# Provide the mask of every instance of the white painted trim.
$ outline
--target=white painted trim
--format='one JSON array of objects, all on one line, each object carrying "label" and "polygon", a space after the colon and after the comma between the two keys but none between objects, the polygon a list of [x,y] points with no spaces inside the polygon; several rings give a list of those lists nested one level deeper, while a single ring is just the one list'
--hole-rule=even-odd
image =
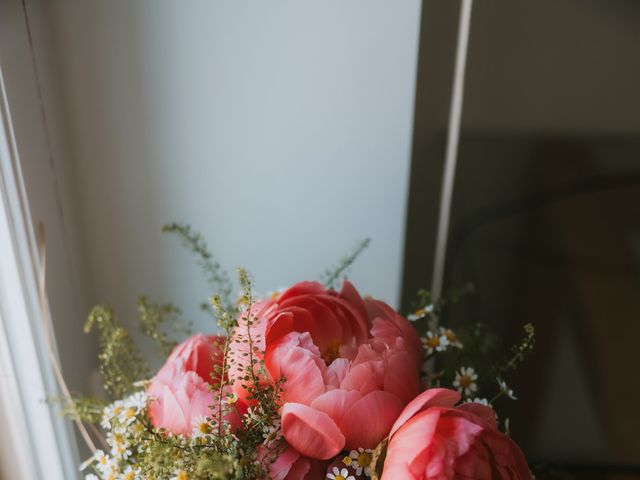
[{"label": "white painted trim", "polygon": [[2,380],[2,401],[12,419],[10,426],[16,457],[25,479],[69,480],[78,477],[74,442],[68,422],[60,416],[59,407],[44,401],[58,392],[47,356],[42,329],[42,314],[39,303],[37,278],[38,252],[22,176],[4,81],[0,70],[0,354],[1,370],[5,376]]}]

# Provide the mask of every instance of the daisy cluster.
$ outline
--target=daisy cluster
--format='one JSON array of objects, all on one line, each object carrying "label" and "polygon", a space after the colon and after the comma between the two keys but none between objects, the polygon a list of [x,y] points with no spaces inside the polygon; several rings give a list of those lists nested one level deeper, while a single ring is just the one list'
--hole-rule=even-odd
[{"label": "daisy cluster", "polygon": [[141,470],[137,467],[133,458],[134,451],[139,451],[142,445],[141,438],[146,431],[146,412],[148,401],[147,395],[143,392],[137,392],[123,399],[115,401],[104,408],[101,425],[105,432],[105,440],[110,450],[106,452],[102,450],[97,450],[94,455],[82,464],[80,468],[82,472],[90,467],[94,472],[86,475],[84,480],[96,480],[100,478],[107,480],[141,480]]},{"label": "daisy cluster", "polygon": [[424,349],[428,358],[432,356],[437,352],[443,352],[450,348],[455,348],[462,349],[463,345],[456,333],[451,329],[443,327],[440,327],[436,332],[430,331],[427,332],[425,337],[421,337]]}]

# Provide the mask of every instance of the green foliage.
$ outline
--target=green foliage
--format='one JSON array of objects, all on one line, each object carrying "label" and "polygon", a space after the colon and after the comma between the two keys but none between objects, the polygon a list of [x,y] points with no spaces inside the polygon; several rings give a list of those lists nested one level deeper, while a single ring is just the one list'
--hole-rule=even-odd
[{"label": "green foliage", "polygon": [[62,411],[63,415],[73,418],[78,418],[83,422],[93,424],[98,424],[100,421],[102,416],[103,410],[106,405],[105,401],[101,399],[93,397],[77,396],[73,397],[70,403],[66,402],[62,399],[54,399],[62,404]]},{"label": "green foliage", "polygon": [[430,361],[424,371],[426,383],[431,387],[440,386],[452,388],[455,378],[461,367],[472,367],[477,375],[476,383],[477,389],[469,398],[477,397],[491,399],[491,403],[503,396],[509,396],[508,386],[499,384],[506,380],[507,375],[514,372],[532,350],[535,343],[535,332],[531,323],[524,326],[525,334],[522,340],[511,348],[509,357],[502,359],[504,349],[493,332],[483,322],[476,322],[468,326],[459,328],[455,333],[447,328],[434,329],[431,321],[440,316],[450,305],[460,302],[466,295],[474,293],[474,285],[468,284],[461,288],[448,291],[442,298],[434,303],[430,291],[420,290],[413,305],[416,310],[413,316],[420,317],[412,322],[421,335],[441,336],[446,333],[455,335],[463,347],[453,348],[449,345],[441,351],[433,351],[425,357]]},{"label": "green foliage", "polygon": [[366,238],[358,244],[355,249],[344,257],[343,257],[338,266],[333,269],[327,269],[322,276],[325,287],[334,289],[338,287],[340,282],[345,276],[349,269],[361,254],[370,244],[370,239]]},{"label": "green foliage", "polygon": [[156,345],[163,357],[167,357],[179,342],[192,334],[191,328],[183,323],[180,318],[181,311],[171,303],[164,304],[150,303],[146,296],[139,296],[137,304],[139,325],[142,333],[151,339]]},{"label": "green foliage", "polygon": [[498,364],[494,368],[496,375],[503,375],[509,372],[515,371],[518,367],[533,350],[535,343],[535,330],[533,325],[529,323],[523,326],[524,331],[524,335],[520,342],[512,346],[510,350],[511,354],[502,364]]},{"label": "green foliage", "polygon": [[227,308],[232,308],[233,304],[232,296],[233,286],[226,272],[221,266],[219,262],[215,260],[213,256],[209,251],[206,243],[200,234],[193,231],[189,225],[180,223],[173,222],[163,226],[162,233],[174,233],[180,238],[184,247],[197,257],[197,264],[201,268],[210,287],[214,291],[219,295],[221,303]]},{"label": "green foliage", "polygon": [[133,341],[126,329],[119,325],[110,308],[99,305],[92,309],[84,328],[85,332],[89,333],[94,326],[99,330],[100,353],[98,357],[100,364],[100,368],[104,381],[104,387],[113,398],[120,398],[135,391],[135,382],[149,378],[150,372],[146,362],[136,348]]}]

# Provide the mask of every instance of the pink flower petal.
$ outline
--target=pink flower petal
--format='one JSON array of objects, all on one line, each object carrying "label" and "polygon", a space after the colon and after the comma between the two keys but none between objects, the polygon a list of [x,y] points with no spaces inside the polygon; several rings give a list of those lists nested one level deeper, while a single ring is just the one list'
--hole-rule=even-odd
[{"label": "pink flower petal", "polygon": [[318,349],[311,341],[308,333],[292,332],[282,338],[281,342],[268,352],[265,358],[265,364],[272,376],[276,379],[283,377],[286,379],[283,385],[283,393],[284,401],[298,403],[310,404],[313,399],[325,392],[325,383],[324,376],[326,369],[326,365],[320,357]]},{"label": "pink flower petal", "polygon": [[436,406],[450,407],[454,405],[459,401],[461,397],[459,393],[450,389],[438,388],[431,388],[420,394],[406,406],[393,425],[389,434],[390,437],[409,419],[421,410],[431,407]]},{"label": "pink flower petal", "polygon": [[[441,408],[433,408],[422,412],[404,422],[401,429],[398,434],[391,439],[385,460],[383,479],[394,479],[395,477],[387,475],[385,476],[388,472],[392,472],[399,468],[409,468],[417,473],[425,471],[428,459],[423,454],[433,440],[441,414]],[[421,478],[420,475],[410,475],[402,478]]]},{"label": "pink flower petal", "polygon": [[[300,458],[300,454],[294,449],[289,447],[280,454],[274,462],[270,464],[270,473],[272,480],[284,480],[289,473],[294,463]],[[260,459],[258,460],[265,461]]]},{"label": "pink flower petal", "polygon": [[338,427],[342,430],[343,419],[348,410],[353,406],[355,402],[359,400],[362,396],[359,392],[354,390],[350,391],[335,389],[327,392],[319,396],[311,403],[311,407],[325,413],[331,417]]},{"label": "pink flower petal", "polygon": [[344,416],[342,421],[343,431],[347,440],[345,445],[346,449],[367,448],[375,448],[379,442],[387,436],[391,427],[402,411],[403,403],[395,396],[385,391],[374,391],[365,395],[354,403]]},{"label": "pink flower petal", "polygon": [[294,403],[286,403],[282,410],[281,426],[284,437],[289,444],[299,452],[307,457],[325,460],[337,455],[344,447],[345,439],[341,431],[332,419],[325,413],[305,405]]},{"label": "pink flower petal", "polygon": [[384,390],[393,394],[399,398],[406,404],[416,397],[420,391],[420,381],[419,372],[413,368],[412,358],[407,351],[399,351],[392,349],[386,353],[385,358],[386,362],[384,370]]}]

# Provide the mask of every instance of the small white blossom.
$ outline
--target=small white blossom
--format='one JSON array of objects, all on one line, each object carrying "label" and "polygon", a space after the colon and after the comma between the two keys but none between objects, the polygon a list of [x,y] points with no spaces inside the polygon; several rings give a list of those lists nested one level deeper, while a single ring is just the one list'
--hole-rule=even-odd
[{"label": "small white blossom", "polygon": [[505,381],[498,379],[498,384],[501,392],[509,398],[517,401],[517,397],[515,397],[513,390],[509,388]]},{"label": "small white blossom", "polygon": [[264,443],[267,445],[277,440],[281,437],[281,431],[280,418],[275,419],[271,425],[265,425],[263,428],[263,438],[265,439]]},{"label": "small white blossom", "polygon": [[373,456],[373,451],[370,449],[364,449],[360,447],[356,450],[351,450],[348,457],[352,459],[350,464],[355,471],[356,475],[361,476],[364,470],[365,477],[371,477],[371,470],[370,466]]},{"label": "small white blossom", "polygon": [[120,408],[117,414],[117,418],[120,423],[125,426],[133,423],[146,406],[148,400],[147,395],[143,392],[137,392],[124,399],[121,403],[122,408]]},{"label": "small white blossom", "polygon": [[341,470],[337,467],[333,467],[332,472],[327,474],[326,478],[332,480],[355,480],[354,476],[349,474],[348,470],[346,468],[342,468]]},{"label": "small white blossom", "polygon": [[125,460],[130,457],[132,453],[129,442],[125,435],[120,433],[112,432],[107,432],[107,442],[111,447],[111,453],[112,457],[123,460]]},{"label": "small white blossom", "polygon": [[439,330],[440,335],[446,337],[448,341],[448,345],[457,348],[463,348],[463,345],[454,331],[448,328],[440,327]]},{"label": "small white blossom", "polygon": [[204,416],[198,416],[192,419],[192,429],[191,438],[197,439],[198,438],[203,438],[211,434],[212,430],[211,424],[208,419]]},{"label": "small white blossom", "polygon": [[128,466],[121,476],[120,475],[119,480],[141,480],[141,472],[139,468],[134,469],[132,466]]},{"label": "small white blossom", "polygon": [[106,406],[103,411],[103,415],[101,425],[105,430],[110,430],[112,425],[112,420],[116,419],[124,410],[124,403],[122,400],[118,400]]},{"label": "small white blossom", "polygon": [[106,454],[101,450],[97,450],[92,457],[86,461],[80,466],[80,470],[83,470],[92,463],[98,471],[104,476],[107,476],[114,473],[118,468],[118,460]]},{"label": "small white blossom", "polygon": [[458,392],[462,393],[466,396],[470,396],[477,391],[477,384],[474,382],[479,378],[472,367],[461,367],[459,371],[456,373],[454,381],[453,386],[457,388]]},{"label": "small white blossom", "polygon": [[444,335],[438,335],[432,332],[427,332],[427,336],[421,338],[424,347],[426,351],[427,355],[432,355],[435,351],[440,352],[445,351],[449,343],[448,338]]},{"label": "small white blossom", "polygon": [[432,304],[431,304],[421,308],[410,314],[407,317],[408,320],[413,322],[423,318],[432,313],[434,308]]}]

